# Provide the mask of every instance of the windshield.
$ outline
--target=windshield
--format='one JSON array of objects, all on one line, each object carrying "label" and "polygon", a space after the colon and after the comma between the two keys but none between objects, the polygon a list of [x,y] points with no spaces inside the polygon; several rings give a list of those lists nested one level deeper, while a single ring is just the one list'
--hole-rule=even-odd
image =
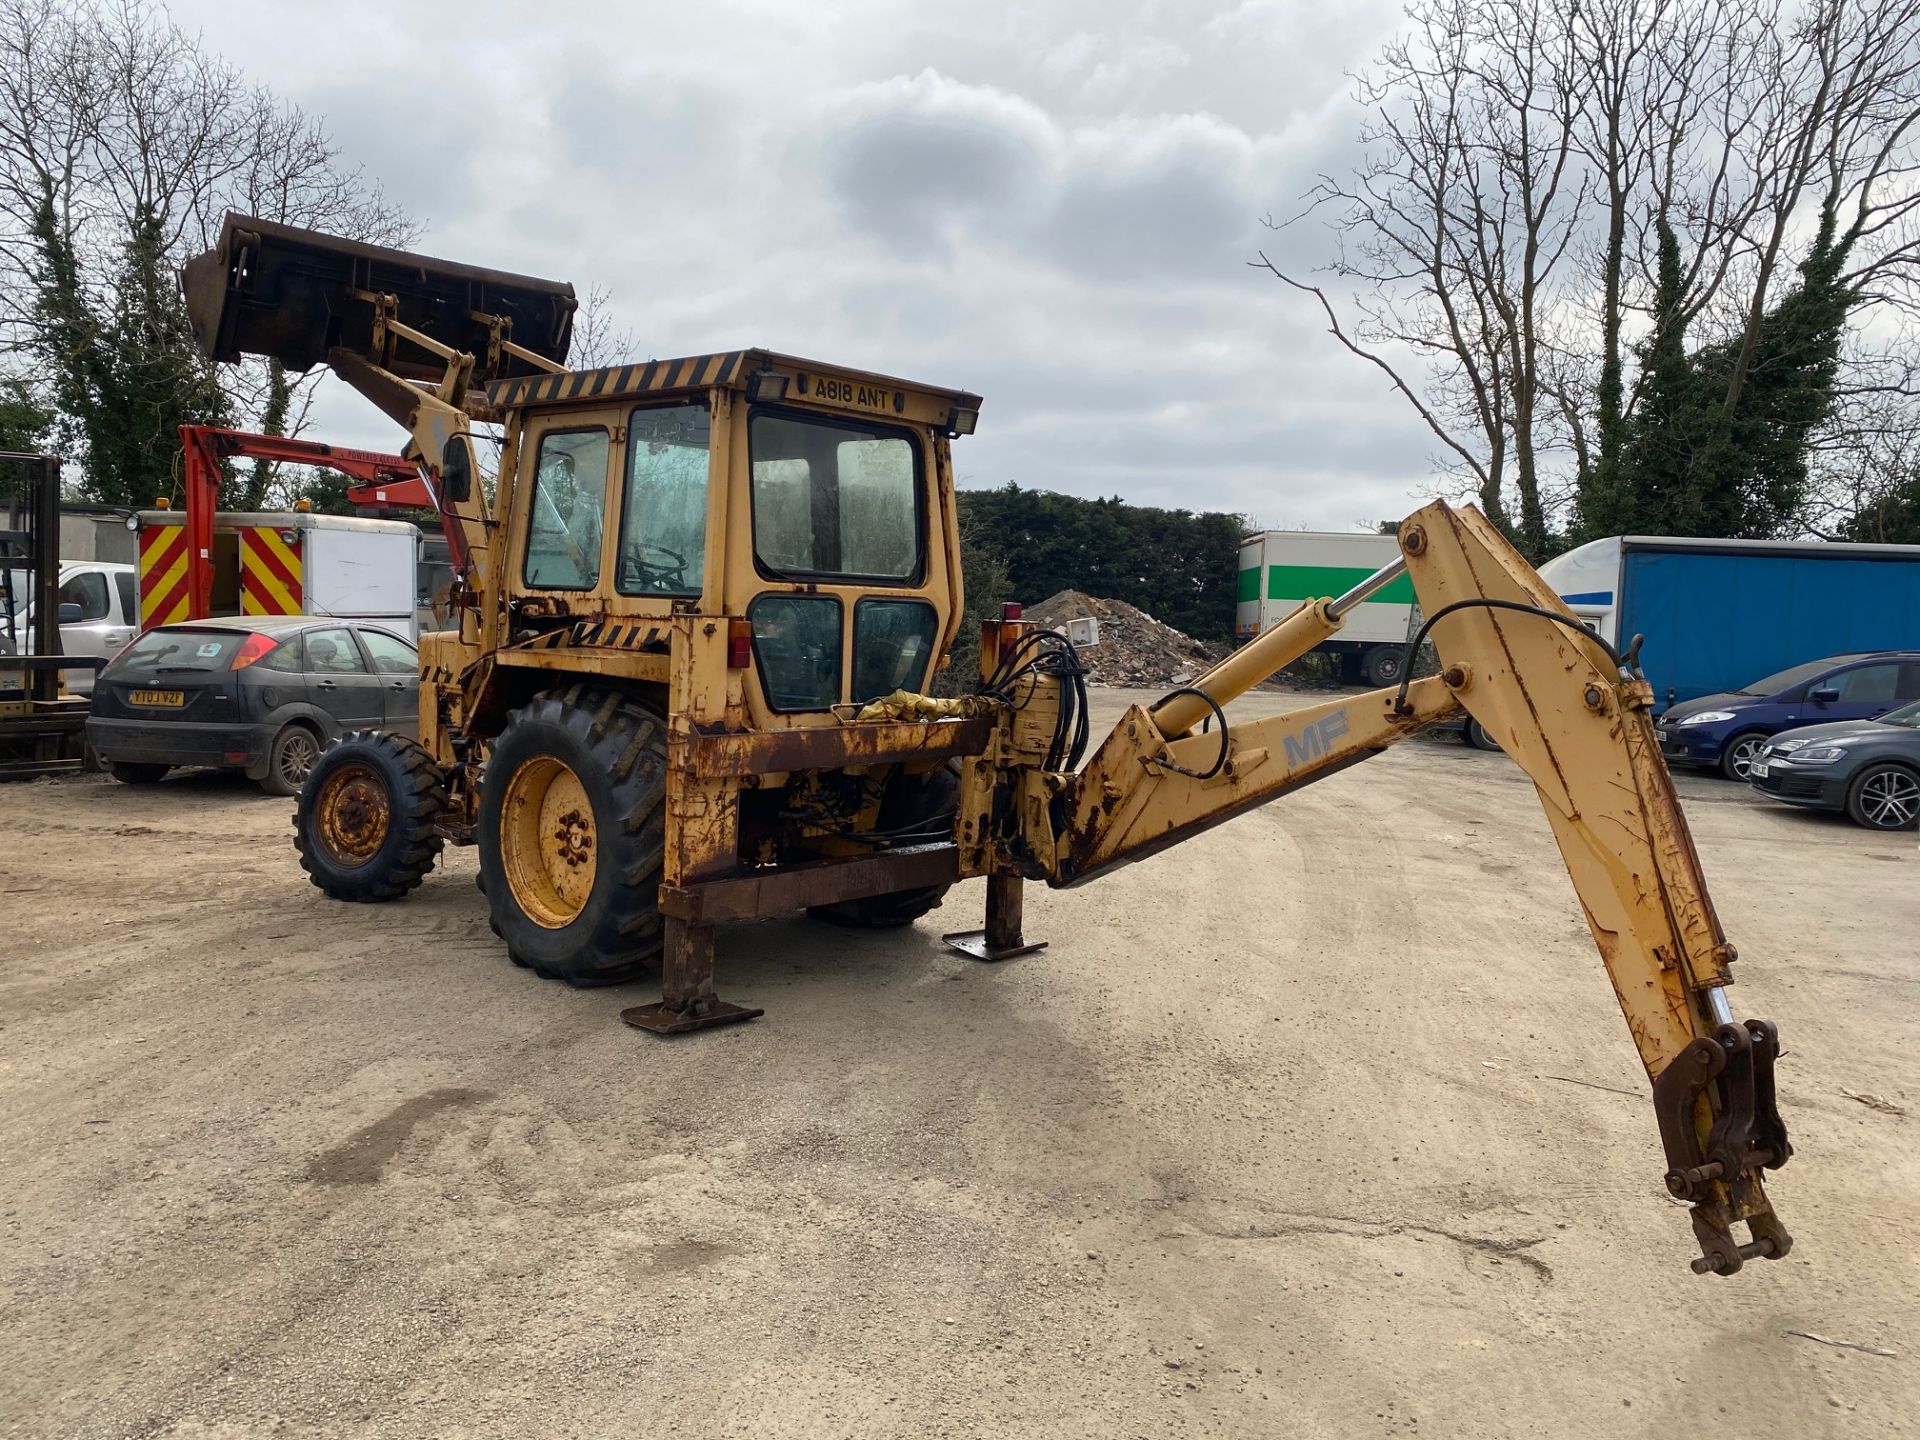
[{"label": "windshield", "polygon": [[244,632],[227,630],[154,629],[140,636],[112,662],[105,673],[108,678],[120,679],[149,677],[161,674],[224,670],[246,636]]},{"label": "windshield", "polygon": [[909,432],[852,420],[821,420],[758,412],[749,424],[754,542],[758,561],[774,574],[800,573],[906,581],[918,575],[922,564],[918,449]]},{"label": "windshield", "polygon": [[1878,717],[1882,723],[1920,729],[1920,701],[1916,701]]},{"label": "windshield", "polygon": [[1787,689],[1810,680],[1836,665],[1851,657],[1831,657],[1795,666],[1764,678],[1733,693],[1749,695],[1770,695]]}]

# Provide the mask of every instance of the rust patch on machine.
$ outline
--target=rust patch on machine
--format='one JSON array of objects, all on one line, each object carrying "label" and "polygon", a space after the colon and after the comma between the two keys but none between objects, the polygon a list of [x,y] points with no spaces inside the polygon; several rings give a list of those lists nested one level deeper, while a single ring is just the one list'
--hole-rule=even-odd
[{"label": "rust patch on machine", "polygon": [[872,722],[753,733],[712,731],[696,732],[691,739],[693,770],[703,776],[734,776],[936,760],[984,753],[992,734],[992,720],[976,719],[929,722]]}]

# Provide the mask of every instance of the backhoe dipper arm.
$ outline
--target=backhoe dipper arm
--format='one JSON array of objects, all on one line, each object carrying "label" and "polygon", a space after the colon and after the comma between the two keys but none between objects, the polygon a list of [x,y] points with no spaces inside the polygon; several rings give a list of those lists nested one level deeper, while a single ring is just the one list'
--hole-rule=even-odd
[{"label": "backhoe dipper arm", "polygon": [[[1403,560],[1340,599],[1314,601],[1157,706],[1131,708],[1079,775],[1024,776],[1015,806],[999,811],[1003,830],[1016,817],[1022,842],[1008,855],[1026,874],[1058,886],[1082,883],[1375,754],[1463,705],[1532,779],[1652,1085],[1672,1194],[1689,1201],[1702,1253],[1694,1270],[1732,1274],[1747,1258],[1785,1256],[1791,1241],[1765,1196],[1760,1172],[1783,1165],[1791,1153],[1774,1101],[1775,1029],[1765,1020],[1735,1024],[1725,993],[1734,953],[1712,907],[1691,838],[1653,734],[1650,686],[1627,672],[1477,510],[1434,503],[1399,528]],[[1228,727],[1219,706],[1338,630],[1345,613],[1405,567],[1430,623],[1443,674],[1390,689]],[[1732,1225],[1744,1219],[1752,1239],[1736,1241]]]}]

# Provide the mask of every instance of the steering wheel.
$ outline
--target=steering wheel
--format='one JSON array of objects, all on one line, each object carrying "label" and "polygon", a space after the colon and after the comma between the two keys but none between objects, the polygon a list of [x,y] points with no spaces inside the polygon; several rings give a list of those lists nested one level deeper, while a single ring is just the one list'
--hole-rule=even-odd
[{"label": "steering wheel", "polygon": [[[686,574],[687,558],[668,546],[637,540],[623,550],[622,569],[623,588],[667,592],[680,592],[687,588]],[[665,563],[653,564],[650,556],[665,556]]]}]

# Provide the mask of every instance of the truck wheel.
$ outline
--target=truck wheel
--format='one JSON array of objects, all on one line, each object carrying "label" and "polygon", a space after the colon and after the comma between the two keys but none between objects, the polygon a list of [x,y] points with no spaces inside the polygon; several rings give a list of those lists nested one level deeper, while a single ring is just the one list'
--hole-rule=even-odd
[{"label": "truck wheel", "polygon": [[1744,782],[1760,749],[1766,742],[1769,736],[1759,731],[1747,731],[1734,736],[1725,745],[1720,764],[1721,770],[1727,778]]},{"label": "truck wheel", "polygon": [[1498,753],[1502,751],[1502,747],[1477,719],[1469,718],[1461,733],[1464,743],[1476,749]]},{"label": "truck wheel", "polygon": [[[959,777],[956,763],[921,775],[897,773],[882,800],[876,827],[881,831],[924,830],[928,840],[951,830],[958,799]],[[852,928],[897,928],[907,926],[939,905],[950,887],[945,885],[905,890],[809,908],[809,916]],[[904,838],[907,844],[922,838],[917,834]]]},{"label": "truck wheel", "polygon": [[419,885],[441,852],[443,842],[435,826],[447,800],[443,778],[431,756],[418,744],[395,734],[368,730],[348,733],[318,756],[301,787],[294,815],[295,842],[302,866],[314,884],[332,899],[374,902],[398,899]]},{"label": "truck wheel", "polygon": [[1850,785],[1847,798],[1848,815],[1857,823],[1870,829],[1890,831],[1912,827],[1920,817],[1920,778],[1903,766],[1892,763],[1877,763],[1866,766]]},{"label": "truck wheel", "polygon": [[1365,653],[1362,663],[1367,682],[1375,688],[1397,685],[1402,677],[1404,665],[1403,647],[1383,645],[1374,647]]},{"label": "truck wheel", "polygon": [[111,773],[117,781],[131,785],[150,785],[158,783],[167,775],[172,767],[166,764],[147,763],[114,762],[110,766]]},{"label": "truck wheel", "polygon": [[302,724],[289,722],[276,734],[269,749],[267,773],[258,783],[263,792],[271,796],[286,797],[298,794],[314,765],[320,750],[320,743],[314,732]]},{"label": "truck wheel", "polygon": [[488,898],[491,925],[505,941],[514,963],[583,988],[622,983],[651,971],[664,941],[657,903],[665,846],[666,726],[662,717],[615,691],[576,685],[564,691],[543,693],[512,714],[491,752],[481,799],[478,833],[481,887]]}]

